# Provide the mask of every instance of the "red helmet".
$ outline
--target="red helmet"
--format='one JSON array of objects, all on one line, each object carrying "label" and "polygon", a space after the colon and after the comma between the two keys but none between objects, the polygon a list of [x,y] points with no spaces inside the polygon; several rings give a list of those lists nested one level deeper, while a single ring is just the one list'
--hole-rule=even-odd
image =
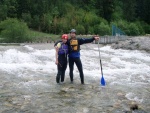
[{"label": "red helmet", "polygon": [[62,37],[62,39],[66,39],[67,40],[68,39],[68,35],[67,34],[63,34]]}]

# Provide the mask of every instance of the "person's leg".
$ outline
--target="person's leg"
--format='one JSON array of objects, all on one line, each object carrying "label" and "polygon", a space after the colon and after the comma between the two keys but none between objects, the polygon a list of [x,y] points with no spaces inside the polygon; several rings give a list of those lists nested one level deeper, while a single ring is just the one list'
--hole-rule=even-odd
[{"label": "person's leg", "polygon": [[63,64],[63,66],[61,78],[61,82],[64,82],[65,74],[65,73],[67,66],[67,61],[64,61]]},{"label": "person's leg", "polygon": [[59,63],[57,66],[58,72],[56,78],[56,82],[59,83],[60,82],[60,78],[62,74],[62,67]]},{"label": "person's leg", "polygon": [[75,62],[80,74],[81,84],[84,84],[84,76],[83,72],[82,63],[80,59],[81,58],[77,58],[76,57]]},{"label": "person's leg", "polygon": [[62,73],[62,71],[58,70],[58,72],[56,78],[56,82],[59,83],[60,81],[60,77]]},{"label": "person's leg", "polygon": [[73,58],[69,58],[69,67],[70,71],[69,75],[70,73],[70,79],[72,83],[73,81],[73,75],[74,63],[74,59]]}]

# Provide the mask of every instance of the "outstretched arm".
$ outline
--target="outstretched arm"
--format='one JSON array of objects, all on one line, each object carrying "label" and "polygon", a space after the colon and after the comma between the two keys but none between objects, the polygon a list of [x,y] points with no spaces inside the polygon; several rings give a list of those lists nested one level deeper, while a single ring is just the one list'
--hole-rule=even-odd
[{"label": "outstretched arm", "polygon": [[79,41],[80,46],[81,45],[86,43],[90,43],[94,41],[95,40],[99,40],[99,36],[94,36],[91,38],[80,38]]}]

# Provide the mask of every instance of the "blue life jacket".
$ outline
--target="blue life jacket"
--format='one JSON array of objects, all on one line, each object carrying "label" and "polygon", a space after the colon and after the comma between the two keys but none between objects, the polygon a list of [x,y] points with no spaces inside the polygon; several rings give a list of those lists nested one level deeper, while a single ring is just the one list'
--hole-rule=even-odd
[{"label": "blue life jacket", "polygon": [[58,55],[67,54],[68,54],[68,45],[63,43],[61,43],[61,47],[59,48]]}]

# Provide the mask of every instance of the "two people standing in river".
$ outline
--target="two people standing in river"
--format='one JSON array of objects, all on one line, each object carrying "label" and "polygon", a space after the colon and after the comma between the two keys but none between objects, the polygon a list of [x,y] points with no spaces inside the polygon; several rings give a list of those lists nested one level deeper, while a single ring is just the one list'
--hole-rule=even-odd
[{"label": "two people standing in river", "polygon": [[[95,40],[99,40],[99,37],[98,36],[94,36],[91,38],[77,38],[76,35],[76,31],[75,29],[71,29],[70,34],[70,39],[67,39],[66,44],[68,47],[68,56],[69,64],[69,68],[70,72],[69,70],[70,80],[72,84],[74,82],[73,77],[74,64],[76,64],[77,67],[80,75],[81,83],[82,84],[84,84],[84,76],[82,63],[80,57],[80,45],[93,42]],[[56,42],[54,46],[55,46],[57,52],[58,50],[59,52],[59,50],[58,46],[57,46],[59,42]],[[57,78],[56,76],[56,80],[57,82]],[[59,64],[58,62],[57,67]]]}]

